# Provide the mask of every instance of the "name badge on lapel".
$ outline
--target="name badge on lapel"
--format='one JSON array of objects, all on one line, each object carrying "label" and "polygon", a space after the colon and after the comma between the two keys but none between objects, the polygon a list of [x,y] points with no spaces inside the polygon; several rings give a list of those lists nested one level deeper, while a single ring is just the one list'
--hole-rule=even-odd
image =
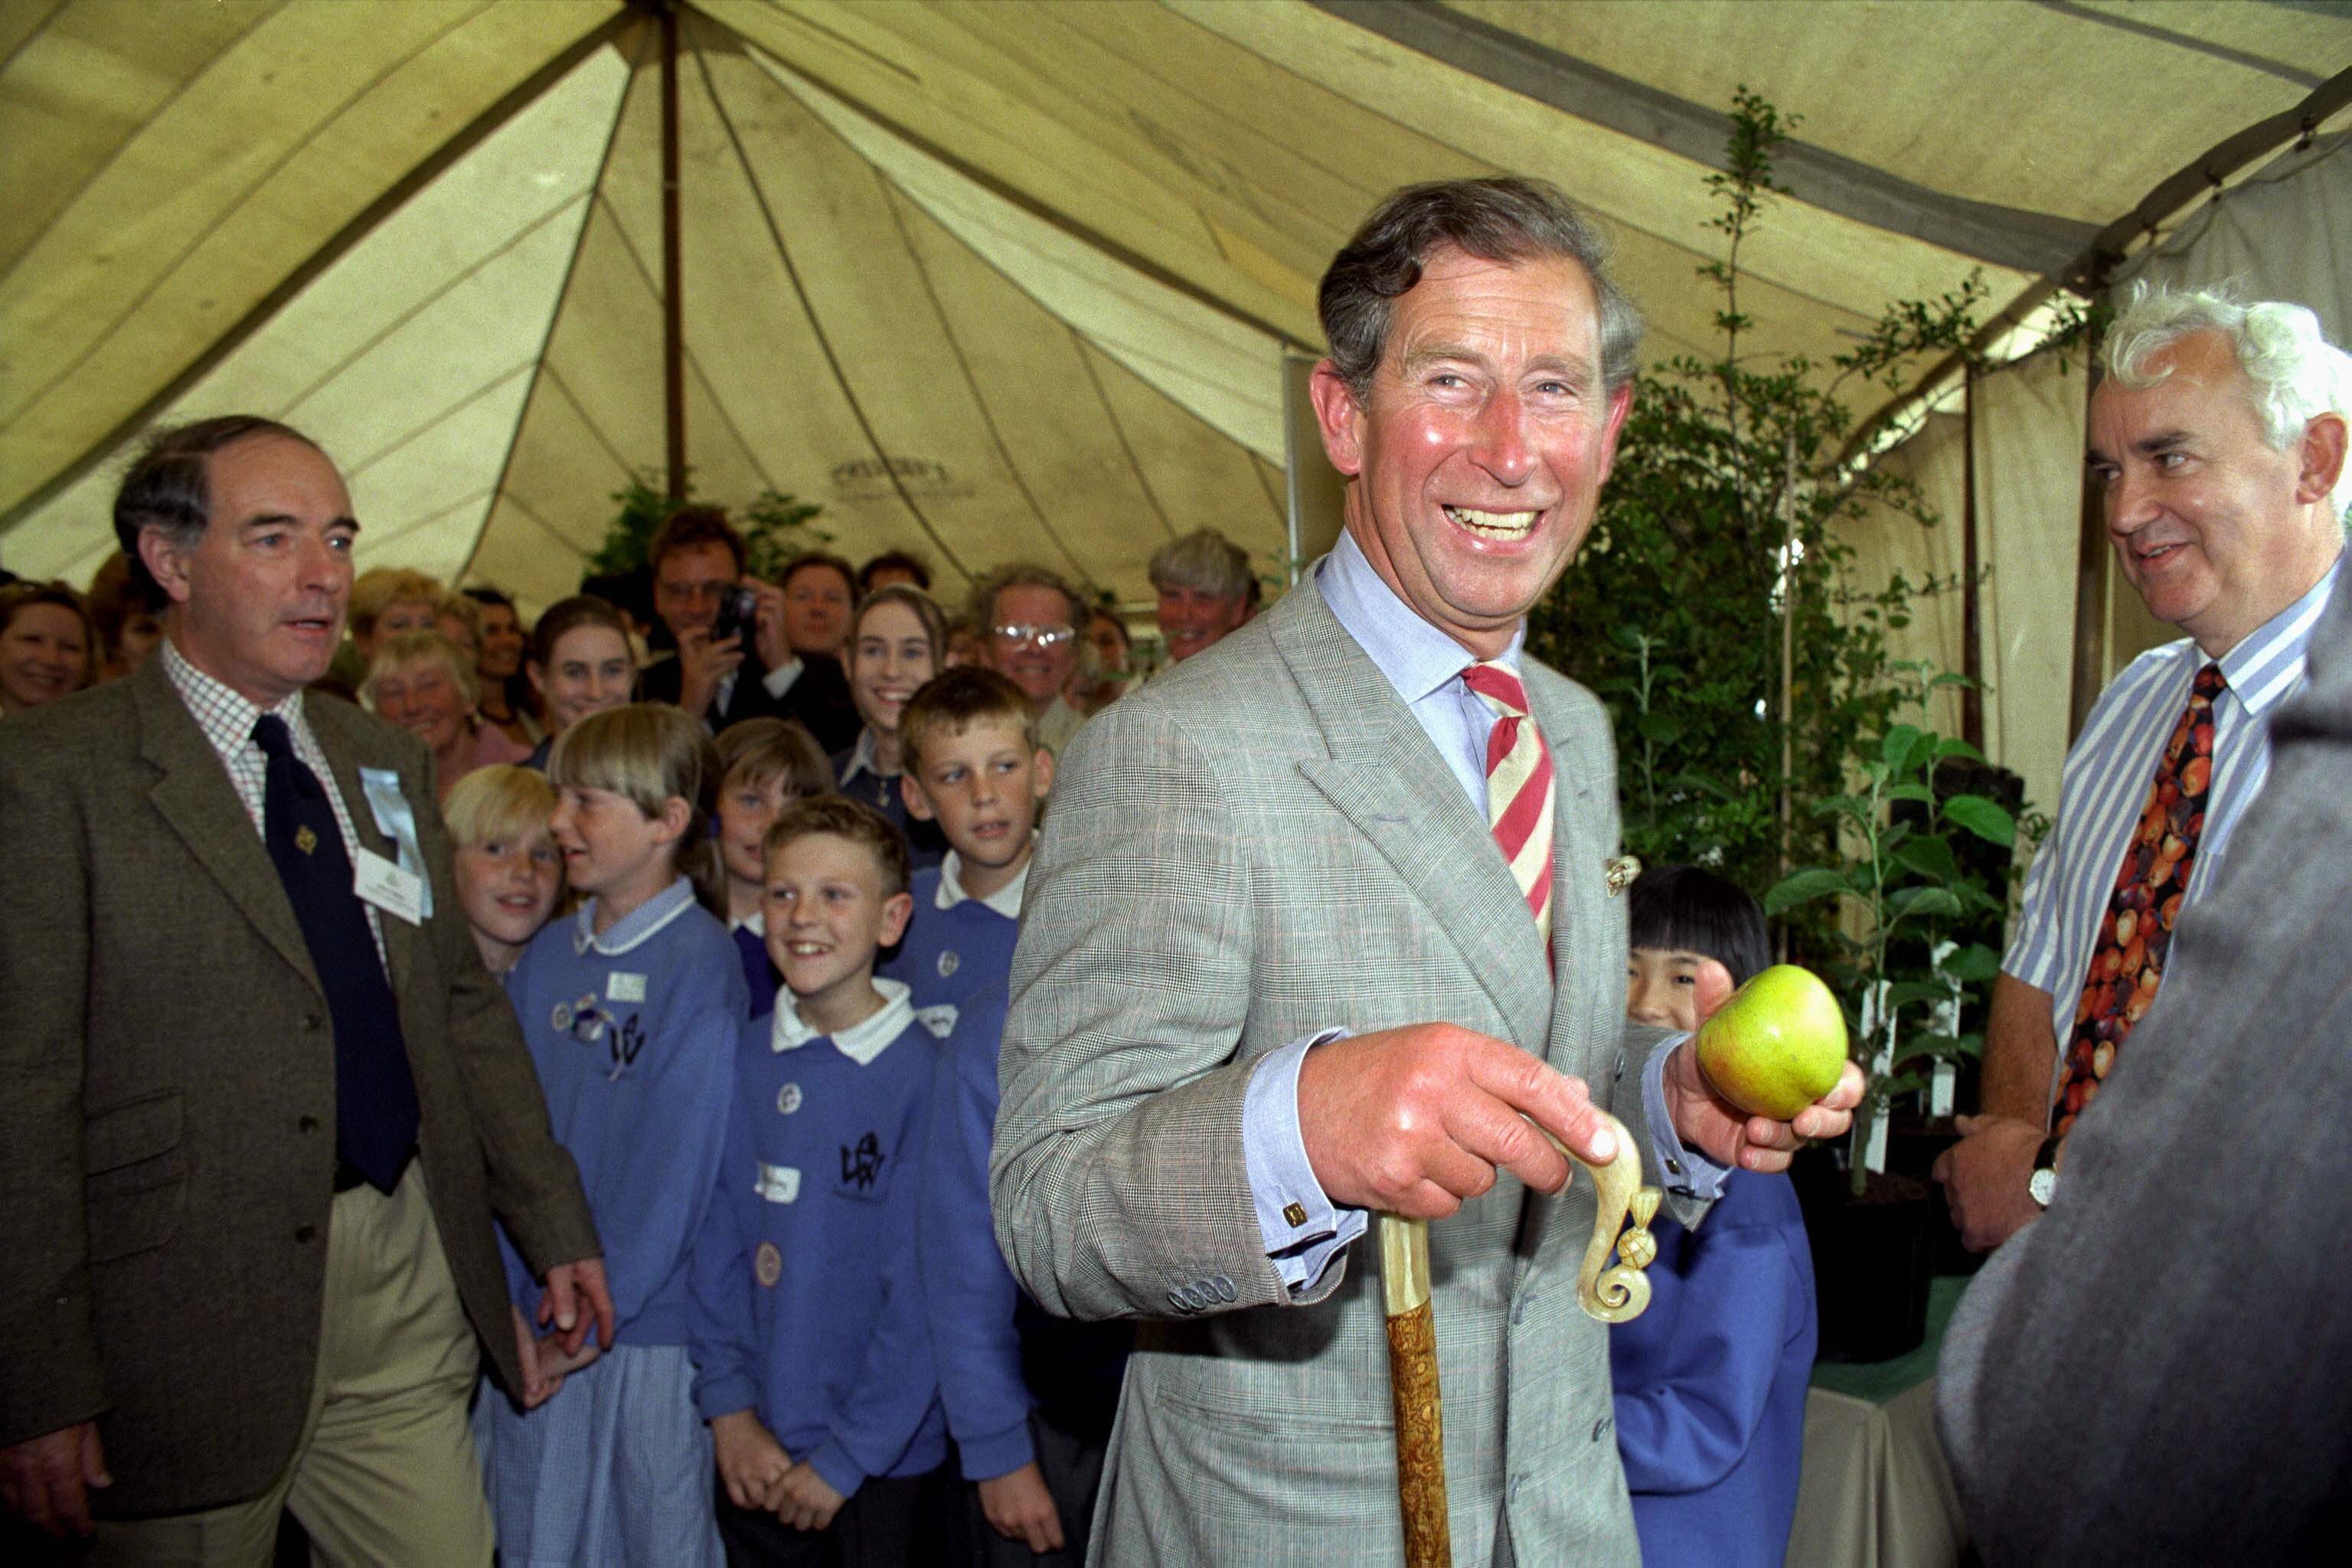
[{"label": "name badge on lapel", "polygon": [[424,901],[425,888],[422,879],[383,857],[359,847],[354,858],[353,892],[362,900],[415,926],[425,918]]},{"label": "name badge on lapel", "polygon": [[433,915],[431,882],[422,858],[415,813],[404,794],[396,770],[363,767],[358,770],[363,792],[378,830],[396,845],[397,868],[415,883],[418,892],[415,915],[394,910],[415,925]]}]

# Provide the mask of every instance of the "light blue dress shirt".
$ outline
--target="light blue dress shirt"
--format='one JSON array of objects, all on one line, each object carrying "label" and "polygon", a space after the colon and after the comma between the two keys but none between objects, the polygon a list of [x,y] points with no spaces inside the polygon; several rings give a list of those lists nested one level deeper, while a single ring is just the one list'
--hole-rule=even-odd
[{"label": "light blue dress shirt", "polygon": [[[1485,755],[1496,714],[1460,679],[1473,658],[1461,646],[1406,605],[1375,571],[1351,535],[1345,533],[1300,591],[1319,591],[1336,616],[1396,689],[1483,818],[1488,810]],[[1337,1205],[1324,1193],[1307,1158],[1298,1120],[1296,1081],[1307,1051],[1349,1032],[1335,1028],[1292,1042],[1261,1059],[1244,1100],[1244,1145],[1249,1179],[1267,1252],[1294,1294],[1308,1289],[1337,1254],[1368,1228],[1368,1212]],[[1682,1146],[1666,1111],[1662,1079],[1671,1044],[1652,1053],[1643,1076],[1643,1091],[1655,1168],[1676,1173],[1675,1191],[1708,1201],[1717,1196],[1727,1169]],[[1517,672],[1525,637],[1524,621],[1497,661]],[[1284,1215],[1295,1204],[1307,1217],[1298,1226]]]}]

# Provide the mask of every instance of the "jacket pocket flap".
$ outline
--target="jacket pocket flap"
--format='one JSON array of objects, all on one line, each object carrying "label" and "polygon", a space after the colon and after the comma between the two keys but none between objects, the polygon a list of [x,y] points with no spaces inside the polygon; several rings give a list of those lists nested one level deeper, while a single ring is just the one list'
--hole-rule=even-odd
[{"label": "jacket pocket flap", "polygon": [[89,1118],[85,1124],[85,1173],[96,1175],[168,1152],[180,1145],[184,1130],[184,1100],[178,1091],[165,1091],[108,1109]]}]

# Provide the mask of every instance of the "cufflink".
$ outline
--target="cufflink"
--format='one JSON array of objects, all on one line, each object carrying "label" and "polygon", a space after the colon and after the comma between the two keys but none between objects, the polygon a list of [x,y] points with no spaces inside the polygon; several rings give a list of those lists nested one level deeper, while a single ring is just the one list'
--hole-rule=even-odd
[{"label": "cufflink", "polygon": [[1286,1205],[1282,1211],[1282,1216],[1287,1225],[1295,1228],[1302,1226],[1306,1224],[1307,1217],[1307,1213],[1302,1205],[1295,1201]]}]

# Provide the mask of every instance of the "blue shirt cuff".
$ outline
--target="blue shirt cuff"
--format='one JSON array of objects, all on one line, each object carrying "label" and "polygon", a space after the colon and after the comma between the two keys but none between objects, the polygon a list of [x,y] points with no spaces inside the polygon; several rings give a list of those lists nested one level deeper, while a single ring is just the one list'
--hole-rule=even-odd
[{"label": "blue shirt cuff", "polygon": [[805,1457],[813,1470],[830,1486],[845,1499],[854,1497],[868,1477],[838,1439],[829,1439]]},{"label": "blue shirt cuff", "polygon": [[1669,1057],[1692,1037],[1682,1035],[1662,1043],[1649,1056],[1643,1073],[1642,1090],[1654,1169],[1661,1173],[1661,1184],[1673,1195],[1710,1202],[1719,1198],[1731,1167],[1720,1164],[1703,1153],[1685,1148],[1674,1126],[1664,1100],[1663,1077]]},{"label": "blue shirt cuff", "polygon": [[1244,1095],[1243,1136],[1247,1174],[1266,1253],[1294,1297],[1311,1289],[1335,1256],[1368,1228],[1366,1211],[1336,1207],[1321,1188],[1306,1156],[1297,1112],[1297,1075],[1306,1052],[1312,1047],[1346,1036],[1347,1030],[1336,1028],[1296,1040],[1260,1059]]}]

